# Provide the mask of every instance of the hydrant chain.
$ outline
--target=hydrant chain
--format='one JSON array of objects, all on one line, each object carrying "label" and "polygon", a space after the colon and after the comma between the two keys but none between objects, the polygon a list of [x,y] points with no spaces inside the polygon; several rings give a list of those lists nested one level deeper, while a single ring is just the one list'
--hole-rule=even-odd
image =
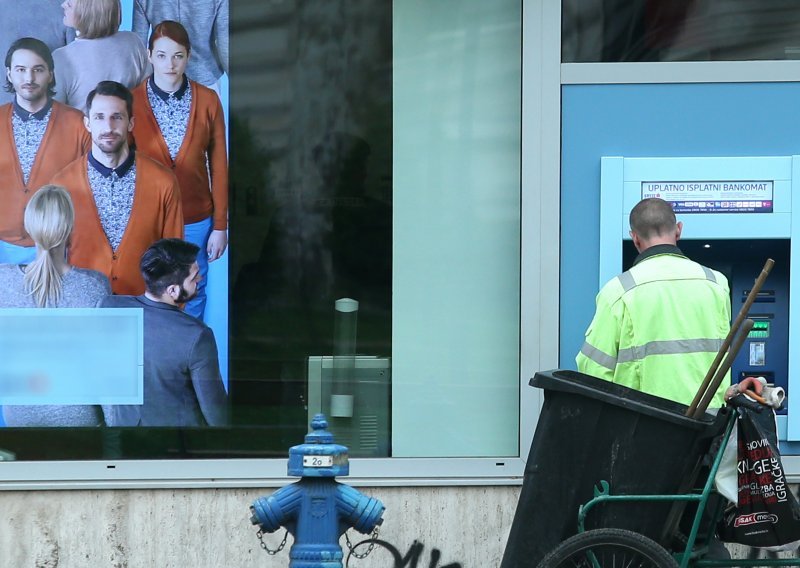
[{"label": "hydrant chain", "polygon": [[349,550],[351,555],[358,559],[363,559],[367,557],[373,550],[375,546],[375,542],[379,535],[379,526],[375,526],[372,532],[371,536],[370,543],[367,549],[364,553],[357,553],[354,549],[368,541],[362,541],[358,543],[354,546],[351,542],[347,533],[345,531],[345,538],[346,544]]},{"label": "hydrant chain", "polygon": [[277,549],[273,550],[270,549],[263,539],[264,533],[263,531],[259,529],[256,534],[260,542],[260,546],[269,555],[275,555],[282,551],[286,544],[288,535],[288,530],[285,531],[283,538]]}]

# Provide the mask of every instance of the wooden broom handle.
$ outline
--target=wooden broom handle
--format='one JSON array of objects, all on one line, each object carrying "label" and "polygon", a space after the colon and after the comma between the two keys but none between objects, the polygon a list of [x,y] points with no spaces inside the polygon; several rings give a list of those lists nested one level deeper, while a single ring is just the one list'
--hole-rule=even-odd
[{"label": "wooden broom handle", "polygon": [[748,295],[708,371],[685,415],[691,417],[696,414],[696,409],[706,393],[720,363],[731,345],[732,341],[747,315],[760,290],[774,265],[774,260],[769,258],[766,262]]}]

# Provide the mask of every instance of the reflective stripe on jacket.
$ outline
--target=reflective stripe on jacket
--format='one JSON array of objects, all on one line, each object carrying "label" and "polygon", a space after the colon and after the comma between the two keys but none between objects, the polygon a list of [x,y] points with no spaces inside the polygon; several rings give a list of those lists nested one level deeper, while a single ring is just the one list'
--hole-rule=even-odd
[{"label": "reflective stripe on jacket", "polygon": [[[677,254],[659,254],[644,259],[629,270],[608,282],[597,295],[595,316],[586,333],[585,342],[576,358],[578,369],[582,372],[688,405],[693,399],[729,329],[731,308],[728,281],[723,275]],[[723,393],[730,383],[729,372],[711,403],[712,408],[723,405]]]}]

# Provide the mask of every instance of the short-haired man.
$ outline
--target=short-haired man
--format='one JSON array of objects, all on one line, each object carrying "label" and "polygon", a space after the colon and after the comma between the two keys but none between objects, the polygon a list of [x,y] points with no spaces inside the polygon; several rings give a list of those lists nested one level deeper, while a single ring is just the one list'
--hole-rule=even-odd
[{"label": "short-haired man", "polygon": [[91,139],[82,124],[82,113],[52,100],[55,85],[53,61],[48,47],[38,39],[25,37],[17,40],[8,49],[5,60],[6,74],[6,91],[14,94],[14,100],[0,107],[0,263],[25,264],[35,258],[35,246],[23,226],[24,209],[34,192],[49,182],[55,173],[88,150]]},{"label": "short-haired man", "polygon": [[101,272],[109,278],[114,293],[138,295],[144,292],[145,284],[139,269],[139,261],[146,248],[160,238],[183,237],[183,220],[178,183],[171,171],[141,153],[137,153],[128,144],[128,135],[133,126],[131,93],[125,86],[112,81],[103,81],[87,96],[85,126],[92,136],[92,151],[72,162],[54,177],[53,183],[67,187],[73,199],[76,216],[69,256],[71,264]]},{"label": "short-haired man", "polygon": [[110,296],[101,301],[101,307],[126,308],[142,308],[144,316],[144,405],[107,406],[103,409],[107,426],[169,426],[174,427],[219,426],[228,424],[228,402],[219,369],[217,347],[212,330],[199,320],[183,312],[178,305],[191,299],[196,293],[200,276],[196,259],[199,248],[195,245],[179,239],[164,239],[156,242],[146,250],[141,260],[141,272],[147,288],[143,296]]},{"label": "short-haired man", "polygon": [[[597,295],[595,316],[586,333],[585,342],[576,359],[579,371],[655,395],[689,405],[694,397],[729,330],[731,306],[727,279],[720,273],[688,259],[677,246],[683,223],[677,222],[672,205],[658,198],[644,199],[634,207],[630,214],[630,235],[639,254],[631,269],[608,282]],[[720,387],[711,406],[722,406],[724,393],[729,383],[729,376]]]}]

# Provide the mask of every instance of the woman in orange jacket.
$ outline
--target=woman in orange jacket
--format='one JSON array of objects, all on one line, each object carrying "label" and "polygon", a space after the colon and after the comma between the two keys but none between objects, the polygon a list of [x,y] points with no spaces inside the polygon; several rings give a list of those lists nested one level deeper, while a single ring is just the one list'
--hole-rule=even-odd
[{"label": "woman in orange jacket", "polygon": [[202,278],[197,297],[186,305],[185,312],[202,319],[206,302],[205,278],[209,262],[218,259],[225,251],[227,244],[228,179],[226,145],[226,131],[221,103],[216,92],[188,78],[185,71],[191,48],[187,31],[179,22],[167,20],[156,25],[149,39],[149,55],[153,68],[153,75],[133,89],[133,135],[137,149],[172,169],[176,176],[180,187],[185,226],[185,239],[198,245],[200,249],[198,261]]}]

